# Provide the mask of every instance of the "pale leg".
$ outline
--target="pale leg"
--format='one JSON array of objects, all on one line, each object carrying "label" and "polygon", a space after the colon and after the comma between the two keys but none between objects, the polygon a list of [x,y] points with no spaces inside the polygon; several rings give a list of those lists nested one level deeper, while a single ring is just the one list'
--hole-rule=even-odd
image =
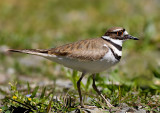
[{"label": "pale leg", "polygon": [[92,86],[94,90],[98,93],[98,95],[102,97],[102,99],[106,102],[107,106],[111,108],[111,107],[115,107],[108,102],[110,101],[107,101],[107,100],[101,93],[97,88],[96,84],[95,83],[95,74],[92,75],[93,78],[93,82]]}]

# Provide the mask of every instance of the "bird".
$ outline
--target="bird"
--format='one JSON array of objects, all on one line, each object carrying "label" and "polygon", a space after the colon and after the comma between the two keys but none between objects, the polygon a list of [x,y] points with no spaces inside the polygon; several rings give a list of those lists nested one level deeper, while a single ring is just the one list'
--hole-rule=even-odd
[{"label": "bird", "polygon": [[110,27],[105,33],[105,34],[100,37],[96,38],[92,38],[71,43],[60,46],[54,48],[46,49],[10,49],[7,51],[14,52],[24,53],[28,54],[40,56],[50,60],[57,63],[64,65],[64,66],[78,71],[82,73],[78,81],[77,82],[77,87],[80,101],[80,105],[83,109],[84,105],[82,97],[80,85],[81,81],[86,74],[91,74],[93,81],[92,86],[93,88],[104,101],[107,105],[109,108],[114,107],[104,96],[98,89],[95,83],[95,78],[96,74],[106,70],[113,66],[119,62],[122,56],[122,45],[124,41],[132,39],[133,40],[139,40],[138,38],[130,35],[128,33],[123,27]]}]

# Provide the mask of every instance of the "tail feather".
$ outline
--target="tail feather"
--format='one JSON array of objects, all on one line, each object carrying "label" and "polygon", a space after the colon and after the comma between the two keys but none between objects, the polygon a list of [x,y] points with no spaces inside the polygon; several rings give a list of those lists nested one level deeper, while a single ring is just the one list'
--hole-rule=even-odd
[{"label": "tail feather", "polygon": [[29,54],[41,56],[47,56],[48,54],[48,50],[46,49],[24,49],[20,50],[16,49],[10,49],[7,51],[12,52],[16,52]]}]

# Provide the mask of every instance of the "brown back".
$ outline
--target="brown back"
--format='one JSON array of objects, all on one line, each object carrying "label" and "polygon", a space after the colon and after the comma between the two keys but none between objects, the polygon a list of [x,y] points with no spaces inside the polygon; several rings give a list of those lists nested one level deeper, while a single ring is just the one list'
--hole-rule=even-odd
[{"label": "brown back", "polygon": [[64,56],[72,58],[75,58],[79,60],[89,60],[93,61],[101,59],[105,54],[107,51],[108,53],[108,48],[104,46],[105,42],[108,43],[101,38],[92,38],[94,39],[82,40],[74,43],[68,44],[54,48],[53,48],[49,50],[48,49],[48,54],[53,54],[59,56]]}]

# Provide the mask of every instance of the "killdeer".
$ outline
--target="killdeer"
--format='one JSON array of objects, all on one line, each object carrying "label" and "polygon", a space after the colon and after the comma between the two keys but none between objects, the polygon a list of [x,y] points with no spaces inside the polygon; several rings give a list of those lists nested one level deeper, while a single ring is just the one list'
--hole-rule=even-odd
[{"label": "killdeer", "polygon": [[13,52],[17,52],[30,54],[34,55],[41,56],[48,59],[58,63],[75,70],[82,72],[82,74],[80,78],[77,82],[77,86],[80,99],[80,103],[81,107],[84,107],[80,87],[80,83],[83,77],[88,73],[92,74],[93,80],[93,85],[92,83],[93,88],[102,98],[106,103],[109,107],[113,107],[101,93],[97,88],[95,82],[95,74],[106,70],[120,61],[122,54],[122,46],[123,42],[130,39],[137,40],[139,39],[137,38],[132,36],[128,34],[128,33],[124,28],[120,27],[114,27],[109,29],[108,29],[104,35],[99,38],[94,38],[80,41],[68,44],[53,48],[49,49],[21,49],[23,50],[10,49],[9,51]]}]

